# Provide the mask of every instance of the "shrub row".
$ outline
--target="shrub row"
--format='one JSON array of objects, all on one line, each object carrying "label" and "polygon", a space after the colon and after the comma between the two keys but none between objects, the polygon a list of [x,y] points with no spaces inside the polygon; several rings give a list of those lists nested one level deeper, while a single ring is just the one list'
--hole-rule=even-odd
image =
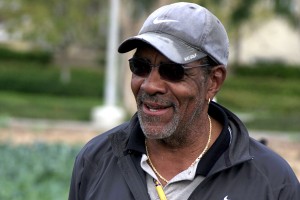
[{"label": "shrub row", "polygon": [[277,64],[271,63],[260,63],[262,64],[252,65],[246,65],[234,66],[234,74],[240,76],[264,77],[268,77],[287,78],[298,79],[300,76],[300,64],[299,66],[293,65]]},{"label": "shrub row", "polygon": [[5,91],[14,91],[27,93],[48,94],[52,95],[69,96],[86,96],[101,97],[103,93],[103,71],[99,68],[70,68],[71,79],[69,83],[64,83],[60,81],[60,68],[52,66],[40,67],[40,65],[32,63],[31,64],[11,63],[0,63],[0,90]]},{"label": "shrub row", "polygon": [[38,50],[26,51],[17,51],[2,47],[0,47],[0,59],[3,61],[21,61],[34,62],[38,63],[47,64],[51,62],[52,58],[53,57],[51,52]]},{"label": "shrub row", "polygon": [[[35,63],[5,62],[0,62],[0,90],[7,91],[13,91],[37,94],[45,94],[67,96],[81,96],[102,97],[104,88],[104,73],[102,68],[89,68],[85,67],[81,68],[70,68],[71,72],[71,80],[69,83],[65,84],[60,81],[60,68],[54,66]],[[300,67],[291,67],[280,65],[261,64],[256,66],[245,66],[233,67],[234,71],[234,74],[240,77],[259,77],[270,78],[275,77],[281,78],[298,79],[300,76]]]}]

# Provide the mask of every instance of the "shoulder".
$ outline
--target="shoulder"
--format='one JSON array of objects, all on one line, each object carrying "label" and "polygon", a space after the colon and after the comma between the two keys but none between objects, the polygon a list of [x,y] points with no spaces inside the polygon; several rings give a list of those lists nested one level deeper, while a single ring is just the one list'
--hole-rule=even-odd
[{"label": "shoulder", "polygon": [[255,168],[257,172],[265,181],[269,185],[273,188],[273,192],[278,194],[283,193],[287,193],[296,192],[299,196],[300,191],[300,187],[299,182],[294,172],[289,164],[286,160],[269,148],[263,144],[251,138],[250,141],[250,153],[253,157],[252,163]]},{"label": "shoulder", "polygon": [[261,171],[261,172],[265,174],[272,173],[272,177],[274,172],[280,172],[279,176],[285,174],[291,170],[291,168],[286,160],[269,148],[265,145],[259,142],[252,138],[250,138],[250,153],[253,157],[254,159],[253,160],[255,164]]},{"label": "shoulder", "polygon": [[113,155],[111,137],[115,135],[120,134],[122,135],[124,140],[126,140],[126,138],[129,134],[128,127],[129,129],[129,122],[127,122],[122,124],[95,137],[90,140],[81,150],[77,156],[77,161],[83,161],[95,164],[97,165],[103,158],[112,157]]}]

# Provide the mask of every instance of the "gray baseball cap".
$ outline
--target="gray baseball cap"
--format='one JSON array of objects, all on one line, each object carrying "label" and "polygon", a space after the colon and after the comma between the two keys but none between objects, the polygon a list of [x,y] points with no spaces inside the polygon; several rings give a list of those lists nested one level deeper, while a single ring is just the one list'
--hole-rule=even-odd
[{"label": "gray baseball cap", "polygon": [[138,34],[122,42],[118,49],[119,53],[126,53],[146,43],[152,46],[173,62],[182,64],[186,64],[202,58],[208,56],[218,64],[227,66],[229,50],[229,40],[225,29],[221,22],[209,11],[205,8],[193,3],[180,2],[161,7],[153,12],[146,20]]}]

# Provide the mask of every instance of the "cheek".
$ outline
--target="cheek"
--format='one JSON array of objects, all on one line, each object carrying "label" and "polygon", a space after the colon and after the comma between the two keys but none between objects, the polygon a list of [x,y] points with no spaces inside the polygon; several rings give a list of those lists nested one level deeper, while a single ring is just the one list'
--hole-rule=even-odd
[{"label": "cheek", "polygon": [[[186,112],[186,110],[189,110],[192,103],[193,104],[195,101],[196,97],[195,88],[193,87],[186,87],[182,85],[176,85],[176,86],[171,88],[170,90],[173,96],[174,100],[177,99],[174,102],[179,112],[180,109],[180,112]],[[191,111],[190,109],[189,113]]]},{"label": "cheek", "polygon": [[194,109],[196,109],[200,102],[202,102],[205,97],[206,91],[202,83],[202,85],[191,84],[187,86],[189,87],[177,87],[177,98],[181,108],[184,109],[191,111]]},{"label": "cheek", "polygon": [[199,95],[199,92],[202,92],[199,86],[194,83],[193,84],[189,83],[184,83],[179,85],[179,84],[174,86],[173,89],[173,93],[180,99],[187,101],[187,100],[191,100],[195,98]]},{"label": "cheek", "polygon": [[134,75],[132,75],[131,82],[131,89],[135,97],[136,97],[139,91],[143,81],[143,79],[138,77]]}]

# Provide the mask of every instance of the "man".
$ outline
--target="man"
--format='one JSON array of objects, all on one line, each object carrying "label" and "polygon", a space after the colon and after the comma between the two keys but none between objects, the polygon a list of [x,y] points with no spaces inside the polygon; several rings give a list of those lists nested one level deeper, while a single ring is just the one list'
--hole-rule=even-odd
[{"label": "man", "polygon": [[77,157],[74,168],[69,196],[69,200],[94,200],[98,199],[113,200],[120,199],[124,200],[135,199],[139,200],[156,199],[182,200],[186,199],[219,200],[239,199],[248,200],[269,200],[273,199],[290,200],[300,200],[300,185],[294,173],[286,161],[260,143],[250,138],[244,125],[235,115],[220,105],[210,101],[217,93],[225,81],[228,57],[228,39],[225,29],[219,20],[205,8],[195,4],[182,2],[164,6],[153,12],[146,20],[138,35],[128,39],[120,45],[119,52],[124,53],[136,49],[135,53],[129,61],[129,65],[132,72],[131,88],[137,103],[137,114],[133,116],[131,120],[91,140],[81,151]]}]

